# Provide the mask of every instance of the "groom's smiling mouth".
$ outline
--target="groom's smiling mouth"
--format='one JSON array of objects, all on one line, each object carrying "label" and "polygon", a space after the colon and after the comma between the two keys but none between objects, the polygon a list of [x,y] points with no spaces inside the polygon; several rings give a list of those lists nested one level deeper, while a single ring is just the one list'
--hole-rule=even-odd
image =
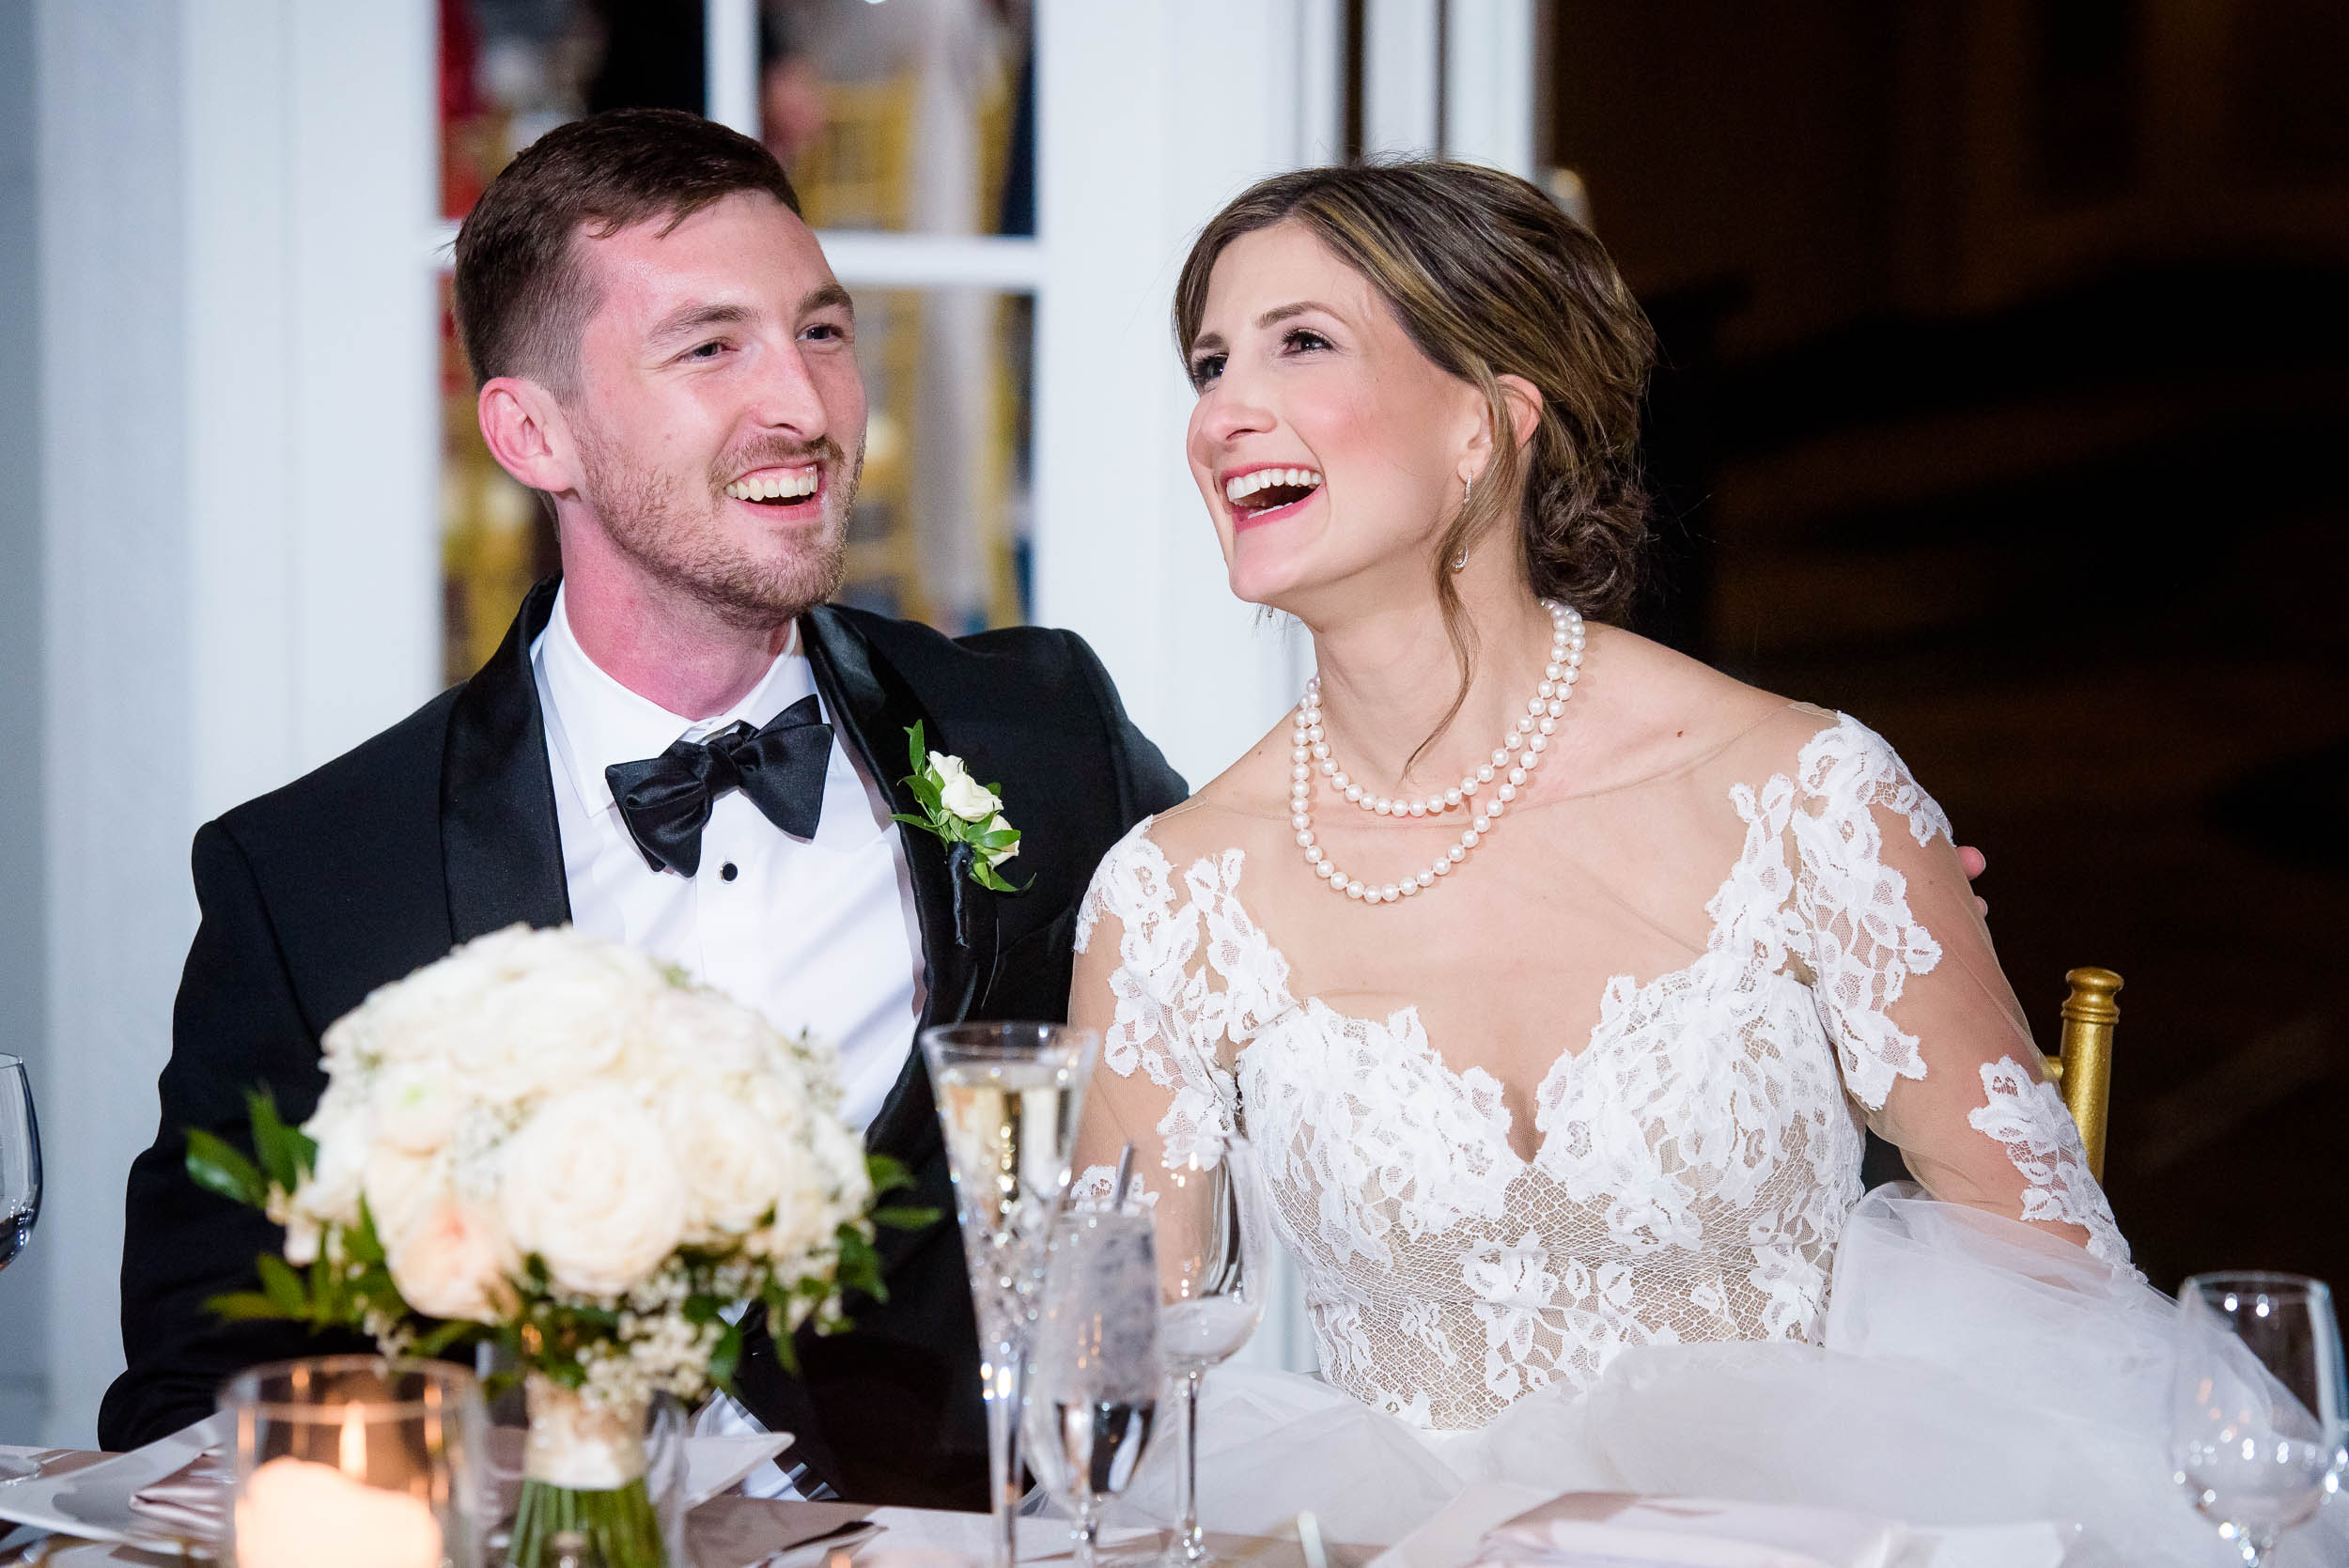
[{"label": "groom's smiling mouth", "polygon": [[802,467],[780,467],[753,472],[723,487],[723,493],[732,499],[777,508],[797,507],[817,493],[821,477],[821,465],[812,464]]},{"label": "groom's smiling mouth", "polygon": [[1289,517],[1304,505],[1324,484],[1320,472],[1306,468],[1268,466],[1225,474],[1222,490],[1233,512],[1236,529],[1242,529]]}]

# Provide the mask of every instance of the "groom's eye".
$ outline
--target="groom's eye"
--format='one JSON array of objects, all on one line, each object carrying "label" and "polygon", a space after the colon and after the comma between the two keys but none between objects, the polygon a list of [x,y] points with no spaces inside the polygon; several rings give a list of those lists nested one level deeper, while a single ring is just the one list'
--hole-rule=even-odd
[{"label": "groom's eye", "polygon": [[689,360],[706,362],[713,359],[724,351],[726,345],[723,340],[714,340],[697,346],[688,350],[683,357]]}]

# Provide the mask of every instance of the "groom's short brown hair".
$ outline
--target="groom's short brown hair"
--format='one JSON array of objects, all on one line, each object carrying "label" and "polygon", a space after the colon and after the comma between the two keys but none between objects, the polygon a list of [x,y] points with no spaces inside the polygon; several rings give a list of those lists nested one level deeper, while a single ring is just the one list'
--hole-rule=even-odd
[{"label": "groom's short brown hair", "polygon": [[736,193],[763,191],[798,214],[800,202],[781,164],[762,143],[692,114],[670,109],[620,109],[562,124],[523,149],[492,181],[461,225],[455,245],[453,303],[458,329],[477,385],[499,376],[526,376],[564,397],[575,390],[580,338],[598,303],[572,247],[582,231],[599,239],[649,220],[665,219],[664,234],[702,209]]}]

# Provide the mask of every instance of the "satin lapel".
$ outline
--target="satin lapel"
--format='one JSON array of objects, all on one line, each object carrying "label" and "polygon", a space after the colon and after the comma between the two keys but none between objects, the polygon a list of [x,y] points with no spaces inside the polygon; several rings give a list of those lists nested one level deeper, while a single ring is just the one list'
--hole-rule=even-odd
[{"label": "satin lapel", "polygon": [[498,652],[466,683],[451,711],[443,767],[441,806],[444,870],[454,933],[459,943],[521,921],[538,927],[563,924],[571,918],[546,739],[529,648],[551,616],[556,583],[551,580],[533,588]]},{"label": "satin lapel", "polygon": [[[920,815],[920,804],[901,782],[909,770],[906,730],[922,722],[931,749],[952,752],[952,740],[922,708],[899,675],[879,660],[848,620],[828,607],[817,607],[801,618],[802,639],[818,690],[868,776],[879,783],[894,811]],[[926,832],[899,824],[924,945],[926,997],[920,1027],[966,1018],[994,961],[998,916],[993,895],[974,886],[964,890],[964,928],[957,939],[953,884],[943,844]],[[928,1082],[916,1049],[868,1131],[868,1146],[911,1161],[937,1134]]]}]

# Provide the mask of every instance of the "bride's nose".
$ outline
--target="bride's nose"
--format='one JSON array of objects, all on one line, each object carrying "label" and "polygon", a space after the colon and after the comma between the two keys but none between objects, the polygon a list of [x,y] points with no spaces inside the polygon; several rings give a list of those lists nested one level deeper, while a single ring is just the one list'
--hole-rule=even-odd
[{"label": "bride's nose", "polygon": [[1201,400],[1194,427],[1206,442],[1221,445],[1245,435],[1263,433],[1271,430],[1278,421],[1263,401],[1252,396],[1248,383],[1227,374],[1206,391]]}]

